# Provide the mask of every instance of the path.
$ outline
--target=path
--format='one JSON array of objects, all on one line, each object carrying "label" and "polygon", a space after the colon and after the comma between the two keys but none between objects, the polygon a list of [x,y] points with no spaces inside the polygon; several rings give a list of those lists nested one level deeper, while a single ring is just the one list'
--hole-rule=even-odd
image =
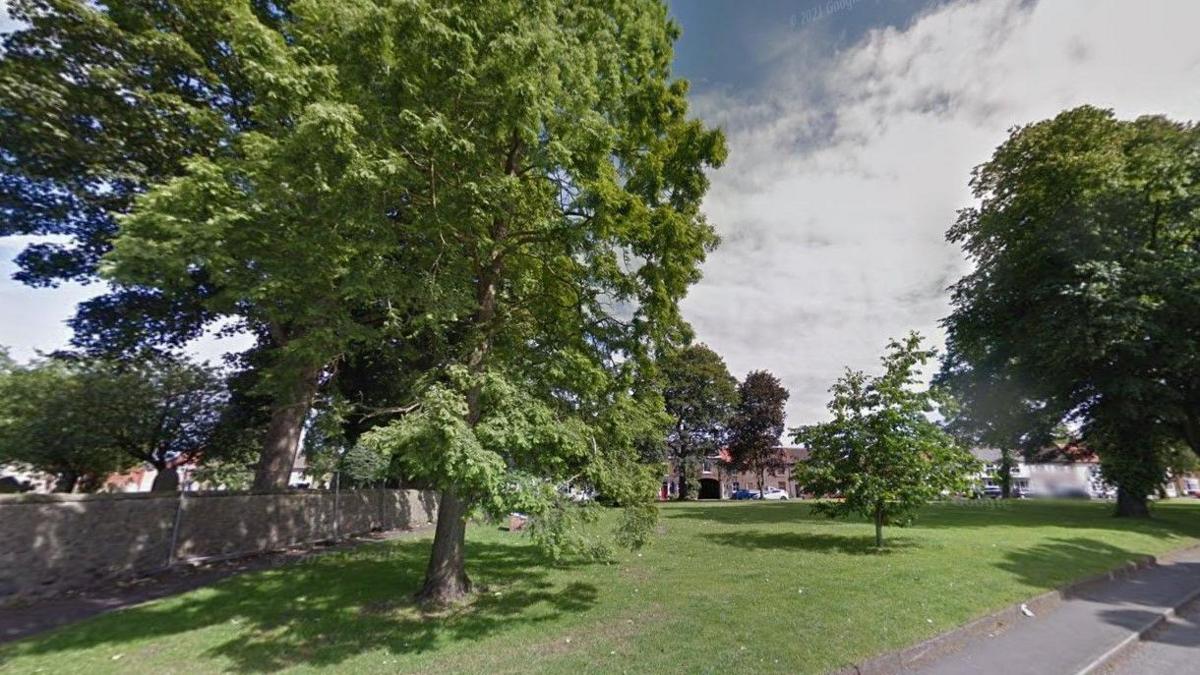
[{"label": "path", "polygon": [[[1174,610],[1200,597],[1200,546],[1171,556],[1170,561],[1135,572],[1121,579],[1096,582],[1070,592],[1059,606],[1030,618],[1023,617],[1002,633],[971,638],[960,649],[908,671],[932,675],[960,675],[965,673],[1002,672],[1008,675],[1083,674],[1100,673],[1125,659],[1132,659],[1148,645],[1138,643],[1140,635],[1152,643],[1156,638],[1165,644],[1194,651],[1199,641],[1195,615],[1188,615],[1171,624],[1150,630],[1172,615]],[[1151,649],[1146,658],[1173,659],[1179,656],[1177,649]],[[1200,672],[1200,656],[1193,655],[1187,672]],[[1133,670],[1119,672],[1171,672],[1154,667],[1148,670],[1132,666]]]},{"label": "path", "polygon": [[1161,626],[1152,631],[1126,653],[1114,659],[1112,663],[1100,671],[1104,675],[1144,675],[1148,673],[1200,673],[1200,602],[1193,602]]}]

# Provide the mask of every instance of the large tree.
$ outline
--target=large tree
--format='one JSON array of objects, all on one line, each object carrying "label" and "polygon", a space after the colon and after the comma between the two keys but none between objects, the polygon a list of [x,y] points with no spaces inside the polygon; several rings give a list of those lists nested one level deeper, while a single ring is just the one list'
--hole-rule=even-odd
[{"label": "large tree", "polygon": [[946,400],[938,390],[920,386],[922,368],[934,355],[934,351],[922,348],[920,335],[911,332],[903,341],[891,341],[882,360],[884,372],[876,377],[850,370],[831,387],[832,398],[827,407],[833,418],[828,422],[793,429],[793,440],[809,448],[809,459],[797,465],[795,478],[810,492],[820,495],[835,495],[841,498],[817,503],[813,508],[832,517],[858,515],[869,518],[875,526],[875,546],[882,547],[884,524],[903,525],[910,521],[920,506],[946,492],[965,488],[976,465],[974,458],[931,418],[942,410]]},{"label": "large tree", "polygon": [[1118,515],[1147,515],[1146,497],[1163,480],[1165,439],[1172,435],[1200,451],[1200,224],[1200,129],[1156,116],[1120,121],[1110,111],[1085,106],[1015,130],[988,162],[975,169],[971,185],[980,204],[962,211],[947,237],[962,246],[976,267],[953,287],[953,312],[946,320],[948,350],[945,368],[958,376],[979,377],[970,371],[998,373],[1020,387],[1023,397],[1042,402],[1083,426],[1088,442],[1099,450],[1107,478],[1119,485]]},{"label": "large tree", "polygon": [[[499,2],[473,7],[436,3],[320,21],[350,62],[381,80],[391,106],[374,123],[396,127],[390,141],[401,150],[395,160],[417,171],[398,205],[400,229],[417,250],[409,269],[420,275],[426,305],[410,324],[443,337],[440,362],[414,381],[411,401],[396,401],[400,417],[367,433],[361,442],[390,452],[402,473],[441,491],[437,528],[421,598],[436,605],[454,601],[471,590],[465,566],[464,536],[467,517],[476,509],[495,517],[516,509],[532,514],[536,523],[561,522],[557,485],[583,481],[627,507],[626,533],[644,532],[657,478],[652,467],[639,465],[641,442],[662,428],[663,401],[647,378],[646,363],[684,333],[677,306],[716,237],[698,210],[708,182],[704,171],[724,159],[723,137],[687,117],[686,86],[669,75],[675,28],[657,2],[631,0],[624,2]],[[380,70],[369,62],[383,43],[399,66]]]},{"label": "large tree", "polygon": [[[55,239],[35,241],[20,255],[18,279],[36,286],[54,285],[65,279],[94,281],[118,233],[118,222],[151,186],[195,177],[195,170],[210,161],[228,170],[231,157],[250,159],[255,153],[245,150],[254,134],[298,128],[297,108],[321,95],[296,92],[313,84],[288,71],[290,55],[302,60],[300,45],[289,44],[290,3],[268,1],[175,3],[14,0],[10,11],[24,26],[5,38],[0,78],[0,235],[53,235]],[[264,442],[258,487],[284,486],[313,381],[321,377],[309,359],[297,358],[290,325],[273,324],[242,288],[223,288],[237,266],[203,248],[204,236],[220,236],[211,223],[208,229],[177,222],[175,228],[193,231],[179,238],[166,229],[153,238],[161,248],[141,254],[175,260],[150,273],[126,260],[109,275],[108,291],[82,304],[73,320],[75,344],[97,354],[127,356],[149,347],[180,347],[223,318],[226,330],[246,330],[258,336],[267,376],[260,378],[274,419]]]},{"label": "large tree", "polygon": [[763,496],[766,472],[786,469],[788,457],[780,449],[780,439],[785,429],[786,414],[785,407],[790,394],[777,377],[764,370],[750,372],[738,387],[738,401],[729,427],[728,463],[731,470],[751,472],[756,478],[759,495]]},{"label": "large tree", "polygon": [[729,372],[722,358],[714,351],[702,344],[692,344],[670,352],[659,363],[666,410],[672,421],[666,437],[667,456],[674,462],[679,478],[679,499],[688,499],[695,488],[697,464],[706,457],[716,454],[722,447],[727,437],[728,426],[738,399],[737,381]]}]

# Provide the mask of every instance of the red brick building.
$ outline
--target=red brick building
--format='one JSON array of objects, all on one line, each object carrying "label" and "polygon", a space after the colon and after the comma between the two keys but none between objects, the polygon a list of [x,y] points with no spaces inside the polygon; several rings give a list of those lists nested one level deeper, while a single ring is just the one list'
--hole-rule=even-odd
[{"label": "red brick building", "polygon": [[[723,450],[717,455],[705,458],[699,467],[698,476],[699,488],[698,499],[729,499],[737,489],[757,489],[757,476],[750,472],[732,472],[727,469],[728,454]],[[804,448],[779,446],[777,450],[781,453],[783,468],[767,472],[764,481],[764,488],[777,488],[785,490],[789,496],[794,498],[802,496],[802,490],[793,477],[793,468],[796,462],[806,460],[809,452]],[[677,496],[680,479],[677,464],[673,461],[668,464],[668,472],[663,478],[660,493],[660,499],[670,499]]]}]

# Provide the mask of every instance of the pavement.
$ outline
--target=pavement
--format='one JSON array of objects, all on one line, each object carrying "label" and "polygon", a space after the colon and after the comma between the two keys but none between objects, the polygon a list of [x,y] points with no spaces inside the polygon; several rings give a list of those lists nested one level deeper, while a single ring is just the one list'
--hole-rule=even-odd
[{"label": "pavement", "polygon": [[1171,555],[1168,560],[1117,578],[1092,582],[1066,592],[1060,604],[1029,617],[1021,614],[1001,630],[968,638],[952,651],[914,664],[904,671],[932,675],[960,675],[968,673],[999,672],[1009,675],[1099,675],[1103,673],[1200,673],[1200,594],[1200,546]]},{"label": "pavement", "polygon": [[1098,672],[1102,675],[1144,675],[1150,673],[1200,673],[1200,602],[1193,602],[1187,607],[1142,638],[1137,645],[1115,658]]}]

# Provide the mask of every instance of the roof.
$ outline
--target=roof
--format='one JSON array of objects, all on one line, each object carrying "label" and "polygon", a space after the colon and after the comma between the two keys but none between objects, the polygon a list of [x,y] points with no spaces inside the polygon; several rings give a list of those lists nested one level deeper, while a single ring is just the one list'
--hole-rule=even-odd
[{"label": "roof", "polygon": [[1096,453],[1079,442],[1072,440],[1061,446],[1050,446],[1034,452],[1029,458],[1030,463],[1048,464],[1099,463]]},{"label": "roof", "polygon": [[797,447],[783,447],[779,448],[788,455],[791,462],[806,461],[811,454],[809,448]]},{"label": "roof", "polygon": [[978,460],[987,463],[998,463],[1002,457],[1002,451],[995,448],[971,448],[970,453]]},{"label": "roof", "polygon": [[[1019,453],[1015,453],[1015,459],[1022,460],[1027,464],[1062,464],[1083,463],[1092,464],[1100,462],[1095,452],[1087,448],[1077,441],[1071,441],[1061,446],[1053,445],[1035,451],[1024,457]],[[970,449],[971,454],[978,460],[987,463],[995,464],[1001,460],[1002,454],[1001,449],[982,447]]]},{"label": "roof", "polygon": [[[799,461],[806,461],[810,455],[810,450],[807,448],[799,447],[777,446],[775,449],[786,455],[786,464],[792,464]],[[717,459],[727,463],[732,459],[727,448],[723,447],[718,452]]]}]

